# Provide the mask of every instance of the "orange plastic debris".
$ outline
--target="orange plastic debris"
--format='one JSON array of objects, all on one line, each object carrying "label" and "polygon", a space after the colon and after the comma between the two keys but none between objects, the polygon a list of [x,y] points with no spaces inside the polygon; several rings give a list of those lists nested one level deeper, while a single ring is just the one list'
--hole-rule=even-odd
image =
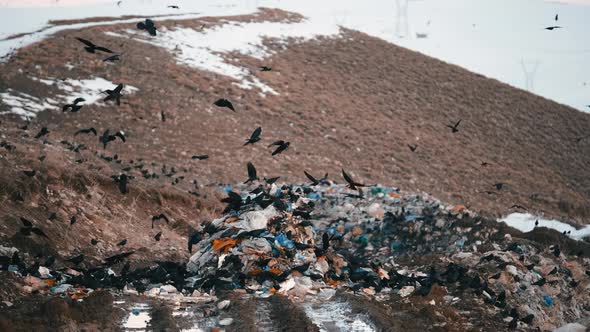
[{"label": "orange plastic debris", "polygon": [[228,238],[219,238],[221,239],[217,239],[213,240],[213,248],[215,251],[219,251],[223,250],[224,253],[227,253],[230,249],[236,245],[237,241],[236,239]]},{"label": "orange plastic debris", "polygon": [[454,214],[458,214],[462,212],[467,209],[464,205],[457,205],[453,207],[451,211]]},{"label": "orange plastic debris", "polygon": [[43,281],[50,287],[51,287],[55,286],[56,282],[56,280],[54,279],[44,279]]},{"label": "orange plastic debris", "polygon": [[396,193],[390,192],[387,193],[390,197],[395,198],[401,198],[401,195]]},{"label": "orange plastic debris", "polygon": [[276,268],[273,268],[268,271],[276,275],[280,275],[282,272],[281,270]]}]

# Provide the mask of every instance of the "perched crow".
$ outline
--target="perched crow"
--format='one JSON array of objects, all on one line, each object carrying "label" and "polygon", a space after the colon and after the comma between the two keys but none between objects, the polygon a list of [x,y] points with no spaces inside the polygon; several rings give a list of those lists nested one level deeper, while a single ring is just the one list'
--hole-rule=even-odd
[{"label": "perched crow", "polygon": [[47,127],[42,127],[40,131],[36,134],[35,138],[37,139],[46,135],[49,133],[49,129],[48,131]]},{"label": "perched crow", "polygon": [[101,51],[107,53],[112,53],[114,52],[104,47],[98,46],[93,43],[90,41],[77,37],[76,38],[76,39],[86,45],[84,48],[87,52],[91,53],[95,53],[97,51]]},{"label": "perched crow", "polygon": [[26,176],[30,177],[34,177],[36,175],[36,171],[34,170],[23,170],[23,172]]},{"label": "perched crow", "polygon": [[120,174],[122,175],[115,176],[111,176],[115,183],[117,183],[119,189],[122,194],[127,194],[129,191],[127,186],[129,181],[130,177],[125,174]]},{"label": "perched crow", "polygon": [[342,169],[342,173],[343,177],[348,184],[348,187],[353,190],[357,190],[359,186],[360,187],[365,187],[366,185],[359,183],[354,181],[351,176],[344,171],[344,169]]},{"label": "perched crow", "polygon": [[504,183],[498,182],[500,183],[495,183],[493,186],[498,190],[502,190],[502,189],[504,185]]},{"label": "perched crow", "polygon": [[408,145],[410,144],[407,145],[412,152],[415,152],[418,146],[416,145]]},{"label": "perched crow", "polygon": [[76,216],[72,216],[70,219],[70,225],[72,225],[76,223],[77,221],[77,220]]},{"label": "perched crow", "polygon": [[272,154],[272,156],[274,156],[284,151],[289,147],[290,143],[282,140],[278,140],[280,141],[276,141],[269,145],[269,147],[274,145],[278,146]]},{"label": "perched crow", "polygon": [[257,172],[255,166],[250,162],[248,162],[247,165],[248,179],[243,183],[246,184],[252,182],[259,179],[257,175]]},{"label": "perched crow", "polygon": [[271,71],[272,69],[272,68],[265,66],[260,66],[260,70],[264,72],[265,71]]},{"label": "perched crow", "polygon": [[220,107],[225,107],[230,109],[235,112],[237,112],[236,111],[233,105],[229,100],[222,98],[214,102],[214,105]]},{"label": "perched crow", "polygon": [[154,237],[154,238],[156,241],[160,241],[162,234],[162,232],[158,232]]},{"label": "perched crow", "polygon": [[79,265],[84,259],[85,258],[83,254],[80,254],[80,255],[67,259],[66,261],[74,263],[75,265]]},{"label": "perched crow", "polygon": [[74,136],[76,136],[80,134],[88,134],[92,133],[93,135],[97,136],[97,132],[95,128],[91,127],[91,128],[80,129],[74,133]]},{"label": "perched crow", "polygon": [[558,21],[559,17],[558,13],[557,15],[556,13],[554,20],[557,21]]},{"label": "perched crow", "polygon": [[156,32],[157,28],[154,23],[151,19],[147,19],[143,22],[141,22],[137,23],[137,28],[141,30],[146,30],[152,36],[156,36],[157,33]]},{"label": "perched crow", "polygon": [[170,221],[167,216],[163,213],[160,213],[162,214],[152,216],[152,230],[154,226],[154,222],[158,221],[162,219],[166,221],[166,223],[169,223]]},{"label": "perched crow", "polygon": [[127,239],[124,239],[118,243],[117,242],[117,246],[125,246],[127,243]]},{"label": "perched crow", "polygon": [[27,228],[32,228],[33,226],[32,222],[27,219],[26,219],[22,217],[20,217],[20,219],[23,225]]},{"label": "perched crow", "polygon": [[192,255],[192,249],[193,245],[197,244],[201,241],[202,237],[200,233],[194,233],[190,235],[188,239],[188,250]]},{"label": "perched crow", "polygon": [[116,101],[117,106],[120,106],[120,99],[122,96],[121,92],[124,87],[124,85],[123,84],[119,84],[114,90],[110,90],[108,89],[102,92],[103,93],[107,94],[107,95],[103,100],[104,102],[111,101]]},{"label": "perched crow", "polygon": [[193,155],[191,158],[193,159],[204,160],[209,158],[209,156],[207,155]]},{"label": "perched crow", "polygon": [[454,133],[459,132],[458,127],[462,120],[460,120],[453,125],[447,125],[448,128],[451,128],[453,134]]},{"label": "perched crow", "polygon": [[253,144],[261,140],[260,136],[263,128],[259,127],[254,130],[249,139],[247,139],[244,145]]},{"label": "perched crow", "polygon": [[99,241],[100,240],[92,239],[91,240],[91,244],[93,245],[97,245]]}]

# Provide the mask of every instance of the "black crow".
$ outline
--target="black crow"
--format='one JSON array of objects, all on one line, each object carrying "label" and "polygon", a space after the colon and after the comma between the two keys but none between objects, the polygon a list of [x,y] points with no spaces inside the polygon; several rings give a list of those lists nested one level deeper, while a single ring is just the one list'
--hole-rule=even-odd
[{"label": "black crow", "polygon": [[222,98],[221,98],[214,102],[215,107],[216,106],[221,107],[225,107],[230,109],[235,112],[237,112],[236,111],[233,105],[229,100]]},{"label": "black crow", "polygon": [[74,263],[75,265],[79,265],[84,259],[86,257],[82,254],[79,255],[68,259],[66,259],[66,261]]},{"label": "black crow", "polygon": [[257,175],[257,172],[255,166],[250,162],[248,162],[247,165],[248,179],[243,183],[246,184],[252,182],[259,179]]},{"label": "black crow", "polygon": [[244,145],[253,144],[259,141],[260,141],[260,136],[263,128],[259,127],[254,130],[249,139],[247,139]]},{"label": "black crow", "polygon": [[194,233],[188,237],[188,250],[192,255],[192,249],[193,245],[197,244],[201,241],[202,237],[200,233]]},{"label": "black crow", "polygon": [[105,150],[109,142],[114,141],[118,138],[120,138],[123,142],[127,142],[124,133],[121,131],[116,132],[116,133],[112,135],[111,136],[109,128],[99,137],[99,141],[103,144],[103,147]]},{"label": "black crow", "polygon": [[107,94],[107,95],[103,100],[104,102],[111,101],[115,101],[118,106],[120,105],[120,99],[122,96],[121,92],[124,87],[125,86],[121,83],[122,84],[117,85],[114,90],[110,90],[108,89],[102,92],[103,93]]},{"label": "black crow", "polygon": [[191,158],[193,159],[204,160],[209,158],[209,156],[207,155],[193,155]]},{"label": "black crow", "polygon": [[34,170],[23,170],[23,172],[26,176],[30,177],[34,177],[36,173],[36,171]]},{"label": "black crow", "polygon": [[72,113],[78,112],[84,106],[82,105],[77,105],[81,102],[83,102],[86,100],[83,98],[77,98],[70,104],[63,105],[62,112],[67,112],[65,111],[71,110]]},{"label": "black crow", "polygon": [[23,225],[28,228],[32,228],[33,226],[32,222],[27,219],[26,219],[22,217],[20,217],[20,219]]},{"label": "black crow", "polygon": [[92,133],[93,135],[97,136],[97,132],[95,128],[91,127],[91,128],[80,129],[74,133],[74,136],[76,136],[80,134],[88,134]]},{"label": "black crow", "polygon": [[152,36],[156,36],[157,32],[156,34],[157,27],[156,27],[154,22],[150,19],[147,19],[143,22],[141,22],[137,23],[137,28],[141,30],[146,30]]},{"label": "black crow", "polygon": [[179,9],[179,6],[175,5],[170,5],[166,7],[174,9]]},{"label": "black crow", "polygon": [[447,125],[447,127],[451,128],[453,134],[454,133],[459,132],[458,127],[462,120],[460,120],[453,125]]},{"label": "black crow", "polygon": [[121,193],[123,194],[127,194],[129,191],[127,186],[129,181],[130,177],[125,174],[120,174],[122,175],[115,176],[111,176],[111,177],[118,185],[118,187]]},{"label": "black crow", "polygon": [[264,178],[266,183],[270,185],[274,184],[280,177],[280,176],[276,177],[268,178]]},{"label": "black crow", "polygon": [[101,51],[107,53],[112,53],[114,52],[104,47],[98,46],[93,43],[90,41],[77,37],[76,38],[76,39],[86,45],[84,48],[87,52],[91,53],[95,53],[97,51]]},{"label": "black crow", "polygon": [[504,185],[504,183],[498,182],[500,183],[495,183],[493,186],[498,190],[502,190],[502,189]]},{"label": "black crow", "polygon": [[152,230],[154,226],[154,222],[158,221],[162,219],[163,219],[167,222],[165,223],[169,223],[170,221],[167,216],[163,213],[158,214],[160,215],[156,215],[152,216]]},{"label": "black crow", "polygon": [[544,29],[549,30],[551,31],[555,29],[559,29],[563,27],[560,26],[551,26],[547,27]]},{"label": "black crow", "polygon": [[31,232],[35,234],[43,237],[48,238],[48,237],[41,229],[36,227],[32,227],[31,230]]},{"label": "black crow", "polygon": [[37,139],[46,135],[49,133],[49,129],[48,131],[47,127],[42,127],[40,131],[35,135],[36,140]]},{"label": "black crow", "polygon": [[91,240],[91,244],[93,245],[97,245],[99,241],[100,240],[92,239]]},{"label": "black crow", "polygon": [[407,145],[412,152],[415,152],[418,146],[416,145],[408,145],[410,144]]},{"label": "black crow", "polygon": [[319,185],[319,181],[314,177],[310,174],[308,172],[304,171],[304,173],[308,179],[312,182],[311,185]]},{"label": "black crow", "polygon": [[353,190],[357,190],[359,186],[360,187],[365,187],[366,185],[359,183],[355,182],[350,175],[345,172],[343,168],[342,170],[342,173],[343,177],[347,183],[349,188]]},{"label": "black crow", "polygon": [[121,54],[114,54],[102,60],[104,62],[111,62],[120,61],[121,59]]},{"label": "black crow", "polygon": [[261,71],[271,71],[272,69],[272,68],[265,66],[261,66],[259,67]]},{"label": "black crow", "polygon": [[154,237],[154,238],[156,241],[160,241],[162,234],[162,232],[158,232]]},{"label": "black crow", "polygon": [[557,21],[558,21],[559,17],[558,13],[557,15],[556,13],[554,20]]},{"label": "black crow", "polygon": [[280,141],[276,141],[269,145],[269,147],[274,145],[278,146],[272,154],[272,156],[274,156],[284,151],[289,147],[290,143],[282,140],[278,140]]},{"label": "black crow", "polygon": [[76,223],[77,221],[77,220],[76,216],[72,216],[70,219],[70,225],[72,225]]},{"label": "black crow", "polygon": [[127,243],[127,239],[124,239],[118,243],[117,242],[117,246],[125,246]]}]

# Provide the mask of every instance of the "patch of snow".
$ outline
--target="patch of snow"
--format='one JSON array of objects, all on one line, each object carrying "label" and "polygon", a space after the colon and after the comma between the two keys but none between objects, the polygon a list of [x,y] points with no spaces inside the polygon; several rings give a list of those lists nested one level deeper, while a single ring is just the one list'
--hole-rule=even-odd
[{"label": "patch of snow", "polygon": [[6,92],[0,94],[0,101],[10,107],[10,111],[6,112],[0,112],[2,114],[12,113],[20,116],[25,119],[35,117],[37,113],[47,109],[56,109],[57,107],[56,103],[49,103],[49,99],[45,101],[33,96],[20,92],[15,91],[9,88]]},{"label": "patch of snow", "polygon": [[[45,110],[52,110],[59,109],[66,103],[70,103],[75,99],[80,97],[85,99],[84,105],[99,103],[106,96],[101,92],[107,89],[113,89],[118,85],[99,77],[90,79],[80,80],[69,79],[62,81],[51,78],[48,79],[32,78],[33,80],[51,86],[56,86],[65,93],[63,94],[57,94],[50,98],[43,99],[10,89],[3,93],[0,93],[0,101],[10,107],[10,111],[1,113],[0,114],[11,113],[18,115],[26,119],[35,117],[38,112]],[[140,89],[126,84],[122,93],[134,93]]]},{"label": "patch of snow", "polygon": [[556,220],[546,219],[526,213],[513,213],[497,221],[503,222],[512,227],[526,233],[532,231],[535,227],[535,221],[538,221],[538,227],[544,227],[555,230],[561,233],[570,231],[572,233],[567,235],[572,239],[579,240],[590,235],[590,225],[585,226],[584,228],[578,229],[568,224]]},{"label": "patch of snow", "polygon": [[149,312],[150,306],[146,304],[138,304],[131,309],[128,315],[123,323],[123,328],[127,331],[145,331],[151,319]]},{"label": "patch of snow", "polygon": [[262,93],[278,94],[275,90],[251,75],[251,71],[257,69],[249,69],[230,62],[223,56],[235,52],[262,60],[274,54],[263,43],[266,38],[274,38],[282,42],[289,40],[296,41],[305,41],[321,36],[337,36],[340,32],[339,27],[333,24],[320,19],[316,20],[307,19],[298,23],[268,22],[234,22],[228,21],[222,25],[200,31],[190,28],[182,28],[162,29],[157,38],[150,38],[131,30],[127,30],[122,34],[107,32],[109,36],[128,38],[132,36],[139,41],[162,47],[173,53],[179,62],[193,67],[227,76],[239,81],[236,85],[245,89],[259,88]]}]

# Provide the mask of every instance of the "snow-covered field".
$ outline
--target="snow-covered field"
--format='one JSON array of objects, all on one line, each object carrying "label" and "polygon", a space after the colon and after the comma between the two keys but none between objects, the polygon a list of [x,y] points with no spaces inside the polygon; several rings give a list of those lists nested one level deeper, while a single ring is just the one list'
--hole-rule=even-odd
[{"label": "snow-covered field", "polygon": [[535,222],[539,222],[537,227],[544,227],[555,230],[559,232],[571,232],[566,234],[572,238],[578,240],[590,236],[590,224],[581,229],[577,229],[568,224],[556,220],[552,220],[539,217],[526,213],[513,213],[504,218],[500,219],[499,221],[504,223],[525,233],[532,231],[535,227]]},{"label": "snow-covered field", "polygon": [[[327,0],[321,1],[299,0],[180,0],[174,1],[140,0],[106,1],[5,1],[0,1],[0,39],[45,28],[49,20],[75,19],[89,17],[115,17],[125,15],[186,15],[177,18],[246,14],[255,12],[258,7],[279,8],[299,13],[308,18],[304,24],[297,25],[301,37],[309,36],[309,31],[332,34],[339,26],[355,29],[460,66],[568,105],[583,111],[590,111],[590,51],[587,34],[590,29],[590,0],[477,0],[389,0],[345,1]],[[80,28],[91,24],[77,24],[70,26],[54,26],[37,33],[7,40],[0,40],[0,56],[6,55],[13,49],[29,44],[61,29]],[[226,27],[214,33],[235,33],[247,40],[256,40],[265,35],[277,36],[272,24],[258,26]],[[205,37],[186,30],[171,33],[168,40],[153,41],[167,47],[173,39],[177,39],[184,54],[191,54],[188,36],[196,38],[192,46],[205,41]],[[218,59],[210,59],[217,61],[216,71],[224,71],[227,76],[245,78],[241,69],[219,63]],[[250,46],[244,43],[230,45],[248,54]],[[288,36],[298,35],[298,30],[284,27]],[[543,28],[553,25],[563,26],[563,29],[548,31]],[[250,82],[245,87],[262,86],[260,82]],[[171,4],[179,5],[180,9],[167,8]],[[186,62],[186,57],[180,56],[178,60]],[[203,48],[197,47],[196,52],[202,52]],[[558,13],[559,21],[553,20]]]},{"label": "snow-covered field", "polygon": [[[75,80],[69,79],[63,80],[59,80],[52,78],[31,78],[34,80],[47,85],[55,86],[64,93],[58,94],[44,100],[27,94],[9,89],[5,92],[0,94],[0,100],[10,107],[10,113],[16,114],[24,118],[30,118],[36,116],[36,113],[45,110],[57,110],[62,108],[64,104],[73,102],[77,98],[84,98],[82,105],[88,105],[101,102],[106,96],[102,92],[108,89],[113,89],[118,85],[97,76],[96,78],[83,80]],[[133,93],[139,90],[135,87],[126,85],[123,90],[123,94],[128,93]]]}]

